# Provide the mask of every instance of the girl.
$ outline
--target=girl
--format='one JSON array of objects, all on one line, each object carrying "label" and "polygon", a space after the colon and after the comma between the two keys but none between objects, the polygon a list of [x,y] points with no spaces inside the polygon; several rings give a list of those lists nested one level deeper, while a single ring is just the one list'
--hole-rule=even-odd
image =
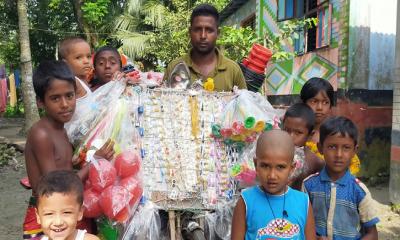
[{"label": "girl", "polygon": [[331,111],[331,107],[334,106],[334,90],[332,86],[328,81],[321,78],[314,77],[308,80],[304,85],[301,90],[300,97],[303,103],[304,103],[311,107],[315,114],[315,124],[313,133],[310,140],[315,143],[319,143],[319,128],[322,122],[330,115]]}]

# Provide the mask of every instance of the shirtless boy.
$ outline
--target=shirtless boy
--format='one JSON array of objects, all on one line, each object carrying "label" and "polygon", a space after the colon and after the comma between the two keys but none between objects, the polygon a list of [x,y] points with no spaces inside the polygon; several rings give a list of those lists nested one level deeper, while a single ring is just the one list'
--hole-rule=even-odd
[{"label": "shirtless boy", "polygon": [[[66,132],[63,125],[70,120],[75,110],[76,98],[76,85],[74,75],[64,61],[48,61],[40,64],[33,76],[33,84],[37,99],[38,106],[44,109],[46,114],[37,122],[32,126],[28,133],[25,151],[25,155],[26,167],[29,180],[32,187],[32,196],[30,200],[24,223],[24,239],[38,239],[42,234],[40,226],[36,221],[34,208],[36,200],[36,190],[37,184],[42,175],[54,170],[73,170],[72,162],[73,152],[72,146],[69,142]],[[109,142],[96,152],[96,155],[101,156],[107,159],[111,159],[114,153],[112,143]],[[83,180],[87,179],[89,166],[87,165],[77,172],[78,176]]]}]

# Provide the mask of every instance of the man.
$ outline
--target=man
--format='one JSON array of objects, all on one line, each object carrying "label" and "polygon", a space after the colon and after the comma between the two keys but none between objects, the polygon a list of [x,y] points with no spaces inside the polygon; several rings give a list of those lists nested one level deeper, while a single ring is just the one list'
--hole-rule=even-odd
[{"label": "man", "polygon": [[214,79],[214,91],[232,91],[233,87],[236,86],[241,89],[245,89],[246,85],[244,77],[238,64],[231,60],[223,56],[221,52],[216,47],[216,43],[219,33],[218,24],[219,26],[219,14],[216,8],[208,4],[201,4],[194,9],[191,16],[189,32],[191,41],[192,48],[189,53],[171,62],[168,66],[164,75],[164,80],[169,79],[175,67],[179,63],[185,63],[190,72],[190,84],[200,79],[204,83],[209,78]]}]

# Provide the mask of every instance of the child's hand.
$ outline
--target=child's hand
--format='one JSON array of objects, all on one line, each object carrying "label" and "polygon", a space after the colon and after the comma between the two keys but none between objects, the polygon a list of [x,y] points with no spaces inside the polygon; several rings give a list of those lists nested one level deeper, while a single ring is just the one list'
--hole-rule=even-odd
[{"label": "child's hand", "polygon": [[117,71],[113,74],[113,78],[112,79],[116,81],[119,81],[124,79],[126,74],[122,72],[118,71]]},{"label": "child's hand", "polygon": [[114,148],[114,142],[110,139],[108,139],[106,143],[99,149],[96,151],[94,155],[100,157],[101,157],[108,160],[112,160],[113,157],[115,152],[114,151],[113,146]]}]

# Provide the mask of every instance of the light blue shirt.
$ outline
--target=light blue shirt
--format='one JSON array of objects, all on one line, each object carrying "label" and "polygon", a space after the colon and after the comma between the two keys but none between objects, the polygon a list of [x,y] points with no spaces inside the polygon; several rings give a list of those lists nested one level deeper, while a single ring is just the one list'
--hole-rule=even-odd
[{"label": "light blue shirt", "polygon": [[[256,240],[283,239],[287,240],[289,239],[296,240],[305,239],[305,228],[307,220],[309,201],[308,196],[304,193],[300,192],[289,187],[285,194],[279,195],[272,195],[265,193],[258,185],[250,188],[243,190],[241,195],[244,201],[246,208],[246,231],[245,240]],[[287,213],[287,216],[283,216],[284,209]]]}]

